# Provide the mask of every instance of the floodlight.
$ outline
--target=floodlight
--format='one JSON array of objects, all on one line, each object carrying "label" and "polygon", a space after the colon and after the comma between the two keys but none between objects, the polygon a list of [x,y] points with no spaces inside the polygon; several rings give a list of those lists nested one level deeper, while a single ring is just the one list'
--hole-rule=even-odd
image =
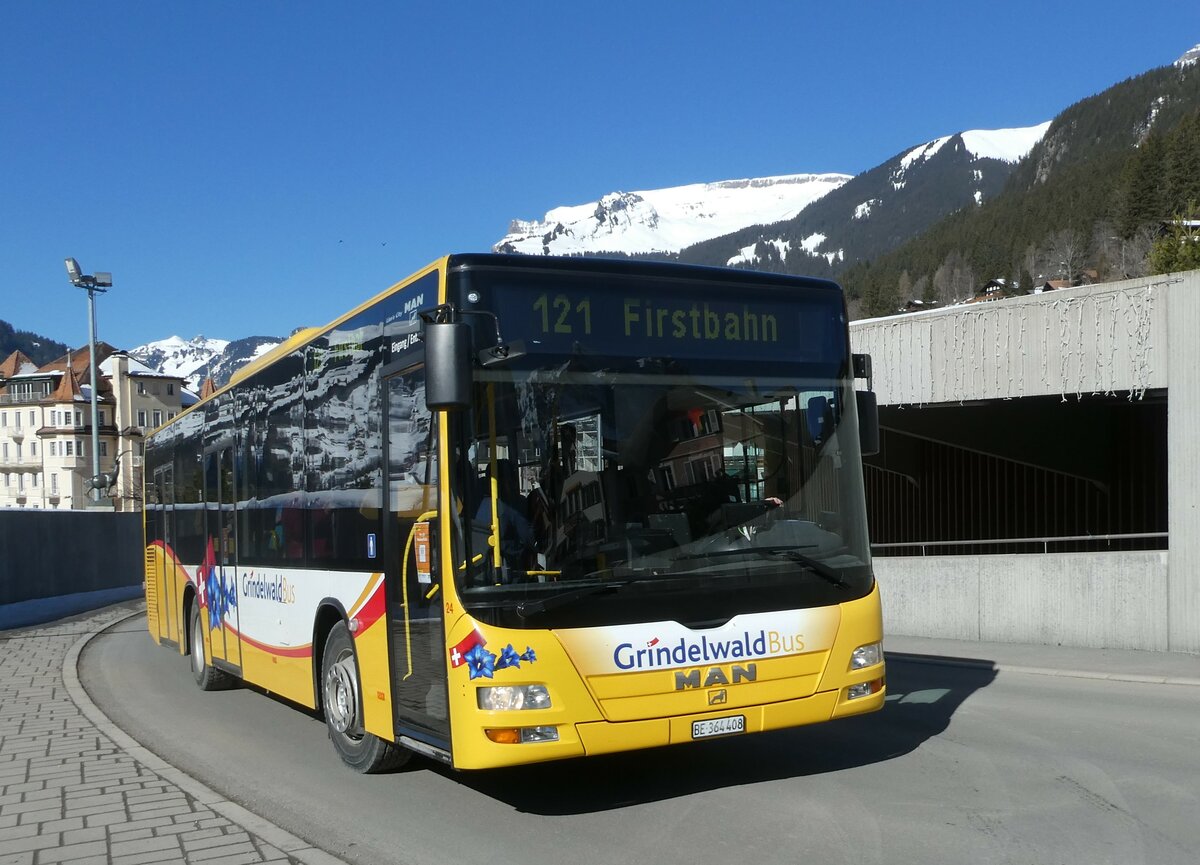
[{"label": "floodlight", "polygon": [[112,274],[109,272],[97,272],[93,277],[95,285],[99,287],[111,287],[112,283]]},{"label": "floodlight", "polygon": [[82,279],[82,272],[76,260],[71,257],[65,258],[65,265],[70,281],[76,285]]}]

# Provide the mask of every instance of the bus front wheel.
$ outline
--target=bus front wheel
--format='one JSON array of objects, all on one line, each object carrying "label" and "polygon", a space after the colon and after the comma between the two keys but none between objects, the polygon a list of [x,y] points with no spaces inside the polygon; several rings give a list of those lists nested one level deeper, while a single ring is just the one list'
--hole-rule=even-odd
[{"label": "bus front wheel", "polygon": [[322,658],[321,693],[323,710],[330,738],[343,761],[359,773],[377,773],[397,768],[408,760],[410,752],[363,730],[361,684],[353,642],[345,622],[338,622],[329,633]]}]

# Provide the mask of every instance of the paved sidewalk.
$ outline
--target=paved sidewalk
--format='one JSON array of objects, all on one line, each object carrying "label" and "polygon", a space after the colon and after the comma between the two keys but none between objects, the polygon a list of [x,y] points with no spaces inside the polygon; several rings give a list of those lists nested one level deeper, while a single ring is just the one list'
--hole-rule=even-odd
[{"label": "paved sidewalk", "polygon": [[78,682],[75,668],[79,652],[92,635],[141,608],[141,602],[128,602],[52,624],[23,630],[0,631],[0,865],[42,865],[48,863],[139,865],[143,863],[178,862],[230,865],[237,863],[305,863],[331,865],[340,861],[225,799],[164,762],[117,729],[95,708]]},{"label": "paved sidewalk", "polygon": [[1200,687],[1200,656],[1177,653],[1108,649],[1093,649],[1046,645],[989,643],[906,636],[887,634],[884,641],[886,655],[891,660],[973,666],[982,665],[1001,672],[1046,675]]}]

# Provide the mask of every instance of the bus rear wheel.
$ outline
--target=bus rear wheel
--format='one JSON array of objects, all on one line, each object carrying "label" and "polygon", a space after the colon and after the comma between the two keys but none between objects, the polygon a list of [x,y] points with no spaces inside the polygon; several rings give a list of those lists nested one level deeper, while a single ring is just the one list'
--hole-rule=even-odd
[{"label": "bus rear wheel", "polygon": [[338,622],[329,633],[322,658],[321,679],[322,706],[330,738],[343,761],[357,772],[367,774],[388,771],[399,767],[409,760],[411,753],[368,732],[363,728],[361,682],[352,638],[344,622]]},{"label": "bus rear wheel", "polygon": [[198,603],[192,603],[189,630],[189,651],[191,671],[197,684],[202,690],[209,691],[229,689],[235,680],[230,675],[213,667],[207,656],[204,642],[202,613]]}]

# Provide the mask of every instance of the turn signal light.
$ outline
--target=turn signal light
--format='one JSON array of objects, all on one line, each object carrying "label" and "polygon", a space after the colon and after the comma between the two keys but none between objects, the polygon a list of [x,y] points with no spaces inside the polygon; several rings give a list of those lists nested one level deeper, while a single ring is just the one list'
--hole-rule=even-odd
[{"label": "turn signal light", "polygon": [[557,728],[553,726],[540,726],[536,727],[512,728],[485,728],[485,734],[489,740],[501,744],[516,744],[538,742],[558,741],[559,737]]}]

